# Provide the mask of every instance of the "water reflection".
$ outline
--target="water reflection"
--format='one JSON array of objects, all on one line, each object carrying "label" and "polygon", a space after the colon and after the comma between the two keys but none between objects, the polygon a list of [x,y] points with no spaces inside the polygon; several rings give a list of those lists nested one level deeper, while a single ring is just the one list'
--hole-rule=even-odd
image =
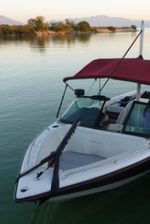
[{"label": "water reflection", "polygon": [[44,36],[40,36],[30,40],[30,47],[34,49],[34,50],[36,49],[42,53],[42,52],[46,51],[47,47],[49,47],[50,44],[59,45],[67,45],[67,47],[70,47],[75,44],[75,43],[80,41],[81,42],[85,43],[89,41],[90,41],[91,34],[82,34],[80,35],[60,35]]},{"label": "water reflection", "polygon": [[62,44],[66,44],[67,42],[67,45],[71,45],[71,44],[75,43],[75,36],[73,35],[54,35],[50,37],[52,38],[51,39],[55,44],[59,43]]},{"label": "water reflection", "polygon": [[77,34],[79,35],[75,34],[77,35],[56,35],[52,36],[52,40],[56,43],[56,42],[67,43],[69,45],[76,42],[77,41],[87,42],[90,41],[91,35],[92,34]]},{"label": "water reflection", "polygon": [[46,49],[46,45],[49,41],[50,40],[46,38],[48,37],[40,36],[38,37],[36,37],[29,39],[29,43],[31,48],[36,50],[40,52],[41,53],[43,53]]},{"label": "water reflection", "polygon": [[90,40],[92,34],[82,34],[80,35],[76,35],[76,39],[84,43],[85,42],[91,41]]},{"label": "water reflection", "polygon": [[37,36],[33,36],[29,37],[29,36],[24,37],[20,37],[8,36],[4,38],[0,38],[0,44],[3,44],[8,43],[6,44],[15,43],[15,44],[22,43],[20,44],[27,43],[25,44],[29,43],[29,46],[35,51],[42,53],[46,51],[47,47],[52,44],[67,45],[67,47],[71,47],[72,44],[76,44],[74,43],[81,41],[79,42],[85,43],[89,42],[91,37],[91,34],[87,34],[71,35],[67,34],[69,35],[61,35],[43,36],[45,35]]},{"label": "water reflection", "polygon": [[150,181],[150,174],[138,180],[133,182],[120,188],[105,192],[97,194],[74,199],[62,202],[48,202],[39,207],[35,211],[35,216],[31,224],[42,224],[59,223],[63,224],[68,223],[76,224],[85,223],[91,223],[114,224],[118,223],[124,224],[128,223],[129,224],[135,223],[138,224],[145,223],[149,223],[149,216],[150,196],[149,189]]}]

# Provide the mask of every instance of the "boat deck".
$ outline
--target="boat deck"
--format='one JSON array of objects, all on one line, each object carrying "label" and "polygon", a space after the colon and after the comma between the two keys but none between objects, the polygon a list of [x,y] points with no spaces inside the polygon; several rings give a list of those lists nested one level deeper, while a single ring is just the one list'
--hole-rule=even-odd
[{"label": "boat deck", "polygon": [[63,170],[63,171],[72,169],[83,166],[96,162],[106,159],[107,158],[100,157],[102,156],[90,155],[84,154],[68,151],[64,151],[66,152],[63,152],[60,158],[60,169]]}]

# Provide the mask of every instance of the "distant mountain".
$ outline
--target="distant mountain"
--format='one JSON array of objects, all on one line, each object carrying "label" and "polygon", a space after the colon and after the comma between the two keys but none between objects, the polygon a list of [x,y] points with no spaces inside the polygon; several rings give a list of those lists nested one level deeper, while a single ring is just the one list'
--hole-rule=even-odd
[{"label": "distant mountain", "polygon": [[4,16],[0,15],[0,25],[23,25],[25,24],[18,21],[13,20]]},{"label": "distant mountain", "polygon": [[[139,20],[132,20],[124,18],[118,17],[109,17],[105,15],[97,15],[99,16],[85,17],[81,18],[77,18],[71,19],[73,18],[68,18],[69,20],[74,22],[77,23],[83,21],[87,21],[90,25],[91,26],[107,27],[109,26],[120,27],[124,27],[128,26],[135,25],[138,27],[140,27],[141,21]],[[150,27],[150,21],[145,21],[145,27]],[[52,20],[51,22],[50,20],[50,24],[52,22],[60,22],[58,21]],[[63,20],[62,22],[64,22]]]}]

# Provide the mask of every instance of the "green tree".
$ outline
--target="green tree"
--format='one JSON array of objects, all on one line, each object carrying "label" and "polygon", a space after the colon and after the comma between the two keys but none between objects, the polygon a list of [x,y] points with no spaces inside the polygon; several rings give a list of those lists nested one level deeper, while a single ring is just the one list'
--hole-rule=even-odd
[{"label": "green tree", "polygon": [[69,29],[71,28],[71,22],[67,19],[65,19],[66,23],[66,28]]},{"label": "green tree", "polygon": [[27,24],[30,26],[36,27],[35,26],[35,19],[32,18],[28,20]]},{"label": "green tree", "polygon": [[77,23],[75,27],[75,30],[80,31],[87,32],[85,31],[90,31],[91,29],[91,28],[88,22],[84,21]]},{"label": "green tree", "polygon": [[25,35],[35,34],[35,30],[34,27],[27,25],[21,26],[23,25],[15,25],[11,26],[7,25],[0,25],[0,34],[5,36],[10,35],[20,36]]},{"label": "green tree", "polygon": [[35,20],[35,27],[36,29],[41,31],[42,29],[43,31],[44,24],[44,20],[46,19],[42,16],[37,16]]},{"label": "green tree", "polygon": [[69,19],[64,20],[66,21],[66,29],[75,29],[75,23],[72,21],[67,20]]},{"label": "green tree", "polygon": [[109,26],[108,29],[109,30],[113,32],[117,31],[116,30],[116,28],[112,26]]},{"label": "green tree", "polygon": [[131,25],[131,28],[135,30],[138,28],[134,25]]},{"label": "green tree", "polygon": [[48,23],[44,23],[43,26],[43,30],[47,30],[45,31],[49,30],[50,27]]},{"label": "green tree", "polygon": [[63,31],[67,30],[67,28],[68,26],[62,22],[58,22],[56,23],[51,23],[51,25],[50,29],[57,32],[58,31]]}]

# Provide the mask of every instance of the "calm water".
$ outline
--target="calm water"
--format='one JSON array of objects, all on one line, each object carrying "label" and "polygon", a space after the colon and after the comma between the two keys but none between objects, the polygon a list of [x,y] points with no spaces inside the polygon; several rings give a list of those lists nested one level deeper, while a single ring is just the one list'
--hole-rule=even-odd
[{"label": "calm water", "polygon": [[[73,37],[59,37],[14,39],[0,40],[0,138],[0,223],[5,224],[11,223],[20,224],[36,224],[59,223],[63,224],[78,223],[89,223],[114,224],[134,223],[138,224],[150,222],[149,212],[150,210],[150,175],[148,175],[138,181],[117,189],[111,191],[75,199],[63,202],[47,203],[38,207],[32,203],[16,204],[13,200],[14,183],[20,161],[27,147],[34,137],[45,127],[54,121],[64,86],[62,81],[64,77],[72,75],[79,71],[82,67],[95,58],[122,57],[136,35],[135,33],[119,33],[117,34],[102,34],[84,35]],[[103,93],[110,97],[123,92],[132,90],[136,85],[114,81],[110,81],[106,87]],[[145,30],[144,45],[144,58],[150,58],[150,30]],[[85,86],[88,91],[92,82],[78,81],[69,83],[74,87],[80,87]],[[128,54],[128,57],[134,57],[138,56],[139,48],[139,40]],[[69,104],[73,95],[70,90],[66,97],[63,109]]]}]

